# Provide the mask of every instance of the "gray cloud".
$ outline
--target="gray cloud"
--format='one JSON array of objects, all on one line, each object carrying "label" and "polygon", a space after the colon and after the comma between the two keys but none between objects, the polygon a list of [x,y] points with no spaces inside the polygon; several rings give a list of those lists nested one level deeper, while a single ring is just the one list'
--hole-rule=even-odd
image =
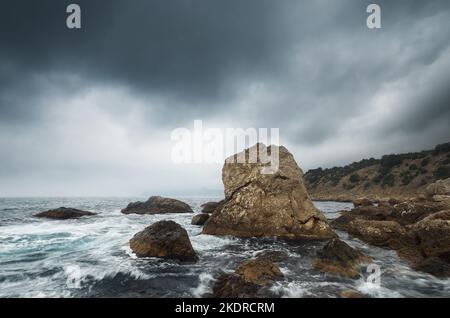
[{"label": "gray cloud", "polygon": [[[152,187],[147,182],[124,180],[126,175],[158,174],[154,190],[184,186],[173,180],[173,173],[185,175],[185,186],[220,185],[218,167],[186,170],[169,164],[170,131],[180,125],[191,127],[193,120],[198,118],[212,124],[227,124],[237,127],[280,127],[283,141],[296,151],[304,168],[333,165],[390,152],[419,150],[447,140],[450,135],[449,87],[450,45],[450,3],[445,0],[419,1],[377,1],[382,7],[382,30],[366,29],[366,6],[373,1],[293,0],[172,0],[133,0],[79,0],[82,10],[82,31],[65,29],[65,8],[71,1],[43,1],[3,0],[0,15],[0,144],[1,148],[0,191],[15,194],[21,187],[32,192],[36,184],[47,184],[46,191],[50,193],[55,189],[51,185],[82,179],[97,170],[96,185],[106,191],[100,194],[146,191]],[[123,182],[115,193],[113,175]],[[68,193],[77,194],[75,185]],[[195,171],[203,176],[189,175]]]}]

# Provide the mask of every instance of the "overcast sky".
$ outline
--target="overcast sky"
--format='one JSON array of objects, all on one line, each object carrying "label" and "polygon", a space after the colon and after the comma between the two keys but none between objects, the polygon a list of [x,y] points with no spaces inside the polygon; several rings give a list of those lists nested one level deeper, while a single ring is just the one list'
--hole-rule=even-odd
[{"label": "overcast sky", "polygon": [[[201,119],[207,127],[280,128],[280,140],[294,155],[303,170],[345,164],[365,158],[390,153],[428,149],[450,140],[450,0],[398,0],[394,1],[336,0],[127,0],[51,1],[0,0],[0,196],[104,196],[205,194],[222,189],[220,164],[175,165],[171,160],[171,132],[178,127],[192,128],[194,119]],[[382,29],[372,31],[366,27],[366,7],[374,1],[382,7]],[[82,30],[66,29],[66,6],[73,2],[80,4],[82,11]]]}]

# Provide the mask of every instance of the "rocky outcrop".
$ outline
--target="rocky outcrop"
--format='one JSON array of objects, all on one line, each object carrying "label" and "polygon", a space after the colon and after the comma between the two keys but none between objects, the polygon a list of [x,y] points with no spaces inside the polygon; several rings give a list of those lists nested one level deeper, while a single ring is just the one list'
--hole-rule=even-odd
[{"label": "rocky outcrop", "polygon": [[213,298],[248,298],[261,297],[262,292],[274,282],[283,278],[284,276],[276,265],[268,259],[259,258],[250,260],[244,262],[238,266],[234,273],[228,274],[222,274],[213,286]]},{"label": "rocky outcrop", "polygon": [[172,221],[160,221],[153,224],[135,235],[130,241],[130,247],[135,254],[139,257],[153,257],[173,259],[184,262],[194,262],[198,260],[198,257],[192,247],[187,231],[178,224]]},{"label": "rocky outcrop", "polygon": [[422,198],[403,202],[399,202],[393,205],[383,204],[376,207],[360,207],[344,212],[331,223],[334,227],[345,230],[350,234],[372,245],[396,250],[399,256],[410,262],[414,268],[440,276],[446,275],[450,261],[450,210],[441,210],[445,205],[435,201]]},{"label": "rocky outcrop", "polygon": [[450,210],[439,212],[429,216],[412,226],[411,231],[412,235],[414,236],[422,254],[425,258],[432,257],[438,257],[450,263]]},{"label": "rocky outcrop", "polygon": [[136,202],[130,203],[124,210],[123,208],[121,212],[125,214],[151,214],[174,213],[192,213],[193,211],[189,205],[181,201],[174,199],[157,196],[152,196],[145,202]]},{"label": "rocky outcrop", "polygon": [[97,214],[95,213],[81,210],[70,208],[61,207],[59,208],[50,210],[38,213],[33,216],[41,218],[47,218],[60,220],[75,219],[80,218],[86,216],[92,216]]},{"label": "rocky outcrop", "polygon": [[450,196],[450,178],[442,180],[439,180],[427,186],[424,192],[425,196],[429,198],[432,198],[437,195]]},{"label": "rocky outcrop", "polygon": [[222,201],[218,202],[208,202],[201,205],[202,211],[202,213],[213,213],[217,208],[219,206],[224,202]]},{"label": "rocky outcrop", "polygon": [[371,262],[372,258],[354,249],[339,239],[333,239],[324,246],[323,249],[319,250],[316,257],[313,261],[313,268],[317,270],[341,276],[355,279],[360,277],[359,269],[362,264]]},{"label": "rocky outcrop", "polygon": [[210,215],[206,213],[200,213],[202,214],[198,214],[193,217],[191,223],[193,225],[199,225],[201,226],[205,224],[208,219],[209,219]]},{"label": "rocky outcrop", "polygon": [[[293,157],[285,147],[266,148],[263,144],[258,144],[253,147],[239,154],[227,159],[222,171],[222,177],[225,189],[225,201],[212,215],[203,228],[203,234],[222,235],[232,235],[240,237],[276,237],[289,240],[328,239],[336,237],[322,213],[317,210],[310,199],[303,183],[303,173],[296,163]],[[256,153],[260,154],[268,151],[275,154],[279,152],[279,169],[271,174],[262,174],[261,169],[267,166]],[[245,163],[232,162],[236,156],[246,158]],[[250,162],[249,156],[254,159],[254,163]]]}]

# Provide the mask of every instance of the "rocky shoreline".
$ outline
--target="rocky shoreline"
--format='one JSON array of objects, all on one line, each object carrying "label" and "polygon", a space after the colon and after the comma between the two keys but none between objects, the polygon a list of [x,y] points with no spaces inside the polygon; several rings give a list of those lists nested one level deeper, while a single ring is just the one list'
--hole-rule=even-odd
[{"label": "rocky shoreline", "polygon": [[[441,180],[428,186],[421,196],[406,200],[391,199],[374,201],[368,198],[354,199],[354,208],[349,211],[343,211],[338,218],[330,222],[325,217],[313,204],[303,182],[303,173],[286,147],[279,147],[280,159],[279,171],[269,175],[259,173],[263,163],[259,160],[255,163],[225,163],[222,172],[226,198],[219,202],[208,202],[202,205],[202,213],[193,215],[191,224],[204,227],[200,235],[231,236],[243,238],[267,238],[281,240],[300,245],[308,241],[324,242],[312,262],[311,269],[319,273],[358,280],[364,267],[374,261],[372,257],[340,240],[335,230],[345,231],[370,245],[395,250],[399,256],[409,262],[411,268],[443,278],[450,276],[450,179]],[[245,261],[236,268],[234,273],[223,273],[215,281],[212,293],[204,297],[271,297],[270,287],[276,282],[282,280],[284,275],[276,263],[289,256],[270,250]],[[152,224],[134,235],[129,242],[130,248],[138,258],[158,258],[174,260],[181,264],[197,262],[201,256],[193,247],[188,234],[183,227],[172,221],[163,220]],[[122,210],[122,214],[138,214],[194,213],[187,203],[174,199],[154,196],[145,202],[132,202]],[[96,215],[90,212],[67,208],[62,208],[39,213],[34,216],[66,220]],[[264,145],[258,144],[242,153],[247,159],[252,151],[259,150],[268,151]],[[363,297],[354,291],[344,289],[338,297]]]}]

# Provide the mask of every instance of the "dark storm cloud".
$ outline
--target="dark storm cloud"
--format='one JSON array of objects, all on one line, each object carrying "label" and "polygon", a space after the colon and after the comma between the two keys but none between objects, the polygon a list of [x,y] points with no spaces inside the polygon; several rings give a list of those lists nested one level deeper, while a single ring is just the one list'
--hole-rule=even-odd
[{"label": "dark storm cloud", "polygon": [[[1,0],[0,19],[0,165],[0,176],[13,177],[41,170],[43,179],[57,169],[65,179],[89,177],[93,166],[110,178],[120,167],[137,176],[146,163],[135,164],[134,152],[150,137],[158,135],[152,142],[160,142],[159,133],[168,138],[170,130],[181,125],[191,128],[193,119],[202,119],[213,124],[229,123],[236,127],[280,127],[281,139],[304,153],[320,153],[309,158],[306,166],[332,165],[401,149],[409,151],[430,147],[450,137],[450,109],[448,88],[450,84],[450,2],[446,0],[377,0],[132,0],[103,0],[51,1]],[[66,6],[73,2],[80,4],[82,11],[82,30],[68,30],[65,26]],[[382,6],[382,30],[369,30],[366,26],[366,6],[374,2]],[[171,176],[161,175],[160,180],[169,180]],[[169,160],[160,154],[164,164]]]}]

